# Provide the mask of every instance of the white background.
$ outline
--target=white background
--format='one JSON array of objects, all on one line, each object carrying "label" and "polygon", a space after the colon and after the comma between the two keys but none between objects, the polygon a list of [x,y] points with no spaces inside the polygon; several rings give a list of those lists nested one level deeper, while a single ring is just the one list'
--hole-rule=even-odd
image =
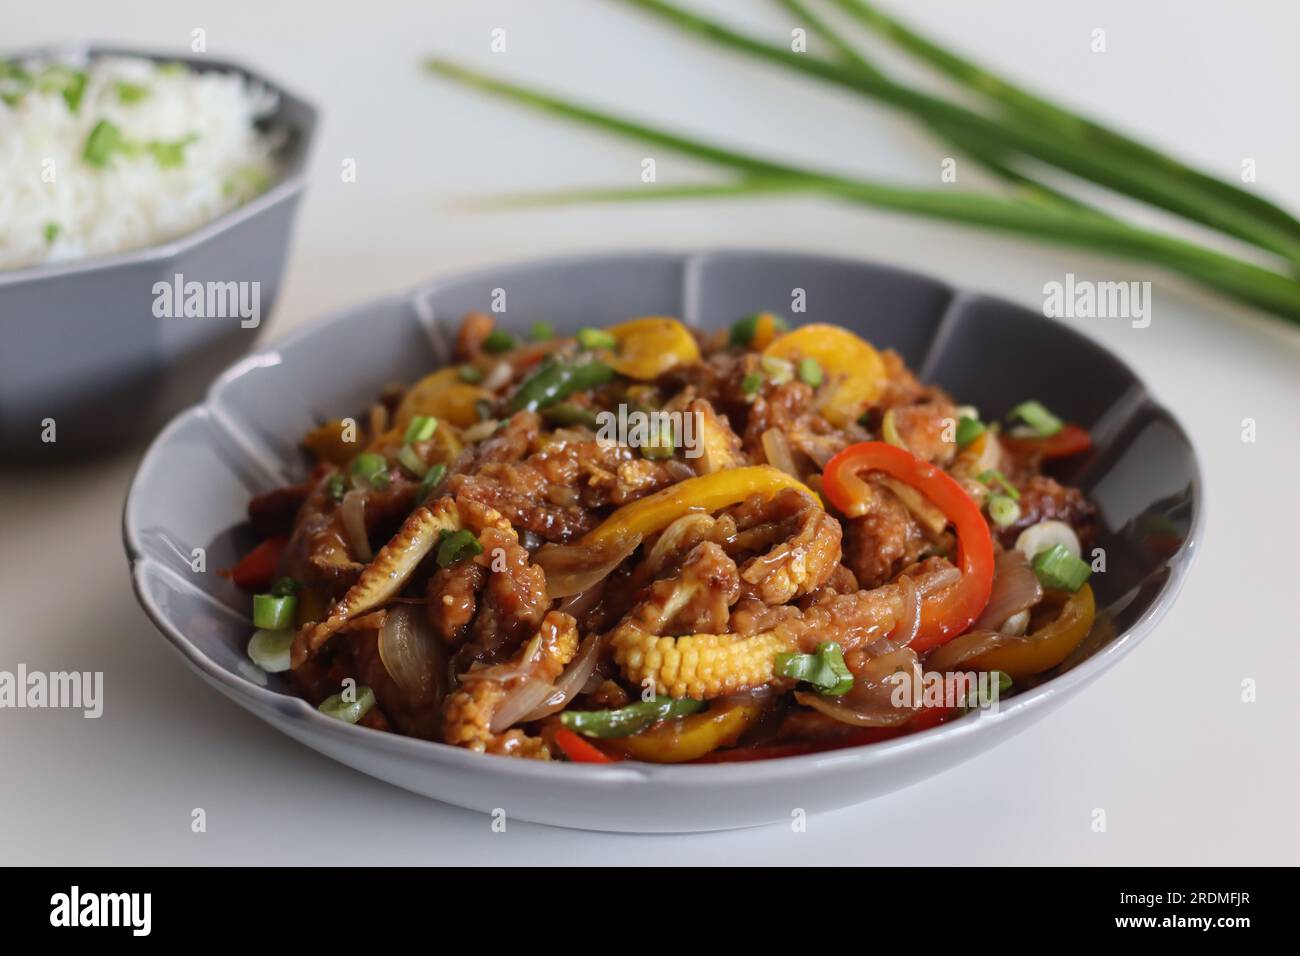
[{"label": "white background", "polygon": [[[209,53],[257,66],[323,107],[325,119],[289,263],[286,290],[263,341],[320,316],[468,266],[559,252],[612,248],[758,246],[835,252],[907,266],[1039,307],[1042,285],[1071,271],[1086,279],[1155,279],[1154,322],[1143,331],[1116,320],[1073,322],[1123,355],[1190,429],[1205,466],[1210,506],[1200,557],[1181,600],[1146,643],[1059,713],[976,761],[872,803],[812,818],[802,835],[785,825],[705,836],[641,837],[572,832],[511,822],[505,834],[492,834],[488,818],[424,800],[341,767],[277,734],[200,683],[157,634],[132,600],[119,534],[120,504],[140,449],[91,465],[0,475],[0,668],[104,670],[107,708],[98,722],[68,711],[0,711],[0,861],[38,863],[709,863],[1296,863],[1300,644],[1295,571],[1298,332],[1123,262],[879,212],[837,209],[811,200],[627,206],[506,213],[467,212],[453,201],[508,190],[590,184],[635,185],[644,150],[534,116],[421,75],[420,56],[433,50],[728,141],[867,175],[935,186],[944,150],[880,108],[696,45],[607,0],[491,2],[41,2],[7,8],[3,42],[16,48],[53,41],[112,41],[183,52],[195,27],[206,29]],[[905,4],[913,21],[1004,72],[1231,177],[1252,157],[1262,191],[1300,210],[1300,131],[1293,100],[1300,83],[1300,8],[1286,1],[926,2]],[[712,3],[780,39],[792,24],[769,3]],[[711,171],[658,156],[660,183],[700,179]],[[491,28],[506,28],[507,53],[489,52]],[[193,807],[206,809],[208,833],[190,833]],[[340,182],[343,159],[356,159],[358,182]],[[1242,442],[1242,419],[1257,420],[1258,442]],[[1107,52],[1090,52],[1093,28],[1106,30]],[[1241,702],[1245,678],[1258,682],[1258,703]],[[1106,810],[1107,832],[1092,832],[1093,808]],[[959,166],[959,186],[978,183]]]}]

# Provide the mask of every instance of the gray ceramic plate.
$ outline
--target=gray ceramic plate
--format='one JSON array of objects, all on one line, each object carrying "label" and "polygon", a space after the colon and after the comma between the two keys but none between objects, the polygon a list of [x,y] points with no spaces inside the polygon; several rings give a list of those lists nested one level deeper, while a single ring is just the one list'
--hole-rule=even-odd
[{"label": "gray ceramic plate", "polygon": [[[279,107],[263,123],[283,136],[280,177],[265,193],[186,235],[163,244],[117,254],[0,272],[0,437],[0,459],[14,457],[38,459],[110,449],[151,435],[170,415],[200,397],[202,385],[250,347],[259,329],[242,327],[239,317],[158,319],[153,313],[154,284],[181,274],[186,282],[259,282],[261,319],[264,323],[277,297],[293,218],[305,181],[307,159],[316,121],[316,109],[256,73],[237,64],[205,56],[182,57],[95,46],[88,54],[141,56],[158,61],[182,61],[198,71],[236,72],[278,92]],[[56,442],[42,442],[44,419],[56,421]],[[36,56],[51,51],[14,51],[16,57]]]},{"label": "gray ceramic plate", "polygon": [[[1169,609],[1190,562],[1203,501],[1196,457],[1182,429],[1117,357],[1060,324],[1005,301],[955,292],[940,282],[885,267],[813,256],[747,253],[616,255],[508,266],[453,279],[319,323],[234,366],[213,385],[204,404],[183,413],[165,429],[144,458],[125,505],[125,536],[135,588],[145,610],[190,665],[214,687],[279,730],[356,769],[430,797],[482,811],[500,808],[514,818],[588,829],[647,832],[722,829],[788,819],[796,806],[810,812],[857,803],[951,767],[1027,727],[1119,661]],[[903,739],[840,751],[748,764],[665,766],[626,763],[608,766],[516,761],[351,726],[326,717],[245,662],[244,649],[252,630],[245,596],[214,573],[254,543],[242,523],[250,495],[302,474],[305,465],[296,444],[307,429],[328,418],[354,414],[391,380],[412,381],[448,360],[448,343],[464,311],[488,308],[495,288],[507,291],[506,325],[522,330],[541,318],[566,331],[647,314],[680,315],[688,322],[716,328],[754,310],[787,308],[794,288],[806,290],[807,312],[801,320],[842,323],[881,347],[894,347],[922,374],[993,416],[1032,396],[1091,430],[1097,445],[1060,476],[1085,488],[1099,507],[1108,570],[1094,578],[1094,591],[1115,634],[1083,662],[1003,703],[998,713],[975,714]],[[206,552],[206,573],[191,570],[195,548]]]}]

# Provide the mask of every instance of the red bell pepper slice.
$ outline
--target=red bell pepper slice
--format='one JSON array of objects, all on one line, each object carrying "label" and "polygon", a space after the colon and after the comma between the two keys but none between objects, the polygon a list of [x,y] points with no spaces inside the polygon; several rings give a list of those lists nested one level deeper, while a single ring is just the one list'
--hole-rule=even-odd
[{"label": "red bell pepper slice", "polygon": [[227,577],[242,589],[254,591],[264,591],[269,588],[275,579],[278,566],[288,543],[288,538],[284,536],[275,536],[264,541],[245,555],[233,568],[218,573]]},{"label": "red bell pepper slice", "polygon": [[845,448],[828,462],[823,472],[823,489],[830,500],[841,512],[853,517],[859,509],[867,491],[859,472],[876,469],[912,486],[924,495],[949,519],[957,534],[957,564],[963,573],[960,582],[939,596],[929,596],[923,601],[919,632],[910,646],[919,653],[930,650],[969,629],[983,610],[991,594],[994,568],[994,553],[991,533],[980,508],[958,483],[941,469],[899,447],[883,442],[861,442]]},{"label": "red bell pepper slice", "polygon": [[610,756],[582,737],[575,732],[567,728],[561,728],[555,731],[555,742],[570,761],[581,763],[610,763],[615,762],[616,758]]},{"label": "red bell pepper slice", "polygon": [[1042,438],[1030,437],[1000,436],[1000,440],[1007,449],[1018,454],[1037,454],[1046,460],[1072,456],[1088,450],[1092,445],[1089,433],[1079,425],[1067,424],[1054,435]]}]

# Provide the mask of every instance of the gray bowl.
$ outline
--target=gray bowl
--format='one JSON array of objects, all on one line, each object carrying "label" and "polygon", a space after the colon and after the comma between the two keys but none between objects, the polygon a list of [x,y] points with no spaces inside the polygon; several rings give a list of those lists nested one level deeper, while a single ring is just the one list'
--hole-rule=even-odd
[{"label": "gray bowl", "polygon": [[[280,176],[264,194],[186,235],[160,245],[111,255],[0,272],[0,457],[39,459],[108,450],[153,433],[173,412],[196,400],[212,377],[251,346],[258,328],[244,326],[239,318],[157,318],[154,314],[154,284],[181,274],[186,282],[259,282],[262,322],[277,298],[293,217],[305,183],[306,163],[318,115],[313,107],[251,70],[230,62],[204,56],[181,57],[112,48],[90,48],[90,55],[133,55],[160,61],[180,61],[199,71],[237,72],[278,92],[280,104],[265,124],[285,134]],[[55,420],[55,442],[42,441],[45,419]],[[24,51],[12,56],[34,56],[51,51]]]},{"label": "gray bowl", "polygon": [[[511,817],[578,828],[641,832],[723,829],[789,819],[793,807],[812,812],[860,802],[951,767],[1016,733],[1064,702],[1129,652],[1170,607],[1190,563],[1202,509],[1202,485],[1194,452],[1182,428],[1117,357],[1071,329],[1009,302],[955,291],[940,282],[887,267],[815,256],[725,252],[699,255],[612,255],[503,267],[452,279],[321,322],[236,365],[214,383],[204,404],[180,414],[159,436],[141,464],[125,504],[124,531],[135,589],[146,612],[197,673],[224,694],[286,734],[356,769],[430,797],[485,812],[501,807]],[[508,291],[505,324],[520,331],[542,318],[564,330],[606,324],[640,314],[678,314],[690,323],[716,328],[754,310],[783,308],[796,287],[806,290],[808,309],[799,319],[843,324],[879,346],[898,349],[914,369],[992,416],[1031,396],[1092,431],[1096,447],[1067,466],[1059,477],[1084,488],[1099,506],[1107,569],[1093,579],[1104,625],[1114,631],[1087,659],[1004,702],[996,713],[976,713],[906,738],[857,748],[755,763],[686,766],[545,764],[479,755],[449,746],[369,730],[329,719],[244,660],[251,629],[247,597],[214,573],[255,542],[243,522],[249,495],[300,475],[305,466],[296,443],[313,424],[361,410],[387,382],[414,379],[449,360],[448,344],[464,311],[488,308],[495,288]],[[192,570],[201,548],[207,570]]]}]

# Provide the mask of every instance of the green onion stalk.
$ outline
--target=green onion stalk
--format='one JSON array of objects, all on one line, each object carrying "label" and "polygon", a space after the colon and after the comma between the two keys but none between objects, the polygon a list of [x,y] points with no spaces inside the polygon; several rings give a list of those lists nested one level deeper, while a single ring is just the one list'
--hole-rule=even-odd
[{"label": "green onion stalk", "polygon": [[[1199,284],[1300,323],[1300,284],[1280,273],[1173,236],[1103,216],[1058,205],[1027,203],[1003,197],[947,189],[931,190],[897,186],[779,162],[712,143],[493,77],[439,57],[425,62],[431,72],[524,106],[637,141],[654,145],[719,166],[736,175],[731,182],[654,189],[590,188],[503,198],[496,202],[512,205],[549,204],[677,198],[728,197],[803,193],[1037,237],[1061,244],[1122,255],[1173,270]],[[651,0],[629,0],[643,5]]]}]

